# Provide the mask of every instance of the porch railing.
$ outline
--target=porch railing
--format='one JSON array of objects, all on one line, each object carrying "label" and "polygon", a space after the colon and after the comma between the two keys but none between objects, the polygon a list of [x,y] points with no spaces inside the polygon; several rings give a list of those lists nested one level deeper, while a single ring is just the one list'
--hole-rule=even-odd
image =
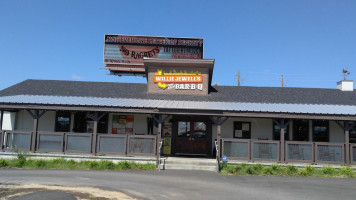
[{"label": "porch railing", "polygon": [[[96,144],[93,143],[94,134],[90,133],[55,132],[38,131],[36,141],[32,141],[32,132],[16,130],[14,131],[4,131],[0,132],[0,151],[14,151],[15,149],[19,149],[27,151],[31,151],[31,142],[36,142],[35,152],[49,152],[72,153],[86,153],[111,155],[115,154],[127,156],[139,155],[144,156],[155,156],[157,152],[156,146],[157,140],[157,136],[153,135],[126,135],[104,134],[98,134],[97,137]],[[92,150],[95,144],[96,149]]]},{"label": "porch railing", "polygon": [[65,136],[65,142],[66,140],[65,147],[65,152],[78,153],[91,153],[92,145],[92,140],[93,134],[89,133],[66,133]]},{"label": "porch railing", "polygon": [[279,152],[280,142],[278,141],[258,140],[252,140],[251,147],[251,160],[264,160],[279,161]]},{"label": "porch railing", "polygon": [[351,164],[356,164],[356,144],[350,144],[350,154],[351,160],[350,158]]},{"label": "porch railing", "polygon": [[99,134],[98,137],[98,142],[97,151],[100,155],[100,153],[107,154],[119,154],[126,155],[127,143],[127,135],[105,134]]},{"label": "porch railing", "polygon": [[233,159],[250,160],[250,140],[246,139],[222,139],[222,143],[221,141],[222,147],[222,151],[223,155],[225,155],[230,158]]},{"label": "porch railing", "polygon": [[285,161],[288,162],[308,162],[313,163],[314,161],[314,151],[313,144],[314,143],[308,142],[288,141],[286,142],[285,143]]},{"label": "porch railing", "polygon": [[40,152],[63,152],[64,142],[64,137],[65,133],[63,132],[38,132],[37,135],[37,151]]},{"label": "porch railing", "polygon": [[142,135],[129,135],[128,138],[128,142],[127,155],[144,155],[142,156],[149,155],[155,155],[156,153],[156,142],[157,138],[156,136]]},{"label": "porch railing", "polygon": [[315,143],[315,162],[320,163],[344,163],[344,144],[342,143],[332,143],[319,142]]},{"label": "porch railing", "polygon": [[[290,162],[319,163],[332,163],[343,164],[345,161],[345,144],[343,143],[310,142],[288,141],[285,142],[285,157],[280,159],[280,141],[266,140],[238,139],[226,138],[221,138],[222,150],[222,154],[219,156],[225,155],[232,160],[266,161],[285,162]],[[351,144],[350,147],[351,162],[356,164],[356,144]]]},{"label": "porch railing", "polygon": [[27,150],[29,151],[31,147],[31,140],[32,132],[18,131],[4,131],[4,137],[5,150],[9,151],[18,150]]}]

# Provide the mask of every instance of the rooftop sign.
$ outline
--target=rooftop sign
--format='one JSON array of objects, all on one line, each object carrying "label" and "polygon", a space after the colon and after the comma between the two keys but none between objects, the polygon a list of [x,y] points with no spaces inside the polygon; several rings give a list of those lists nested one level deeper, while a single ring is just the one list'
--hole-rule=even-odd
[{"label": "rooftop sign", "polygon": [[186,59],[203,59],[203,39],[193,38],[183,38],[163,37],[141,36],[115,35],[105,35],[104,56],[104,62],[106,68],[115,73],[124,73],[128,74],[133,73],[145,73],[145,70],[143,62],[143,58],[151,58]]}]

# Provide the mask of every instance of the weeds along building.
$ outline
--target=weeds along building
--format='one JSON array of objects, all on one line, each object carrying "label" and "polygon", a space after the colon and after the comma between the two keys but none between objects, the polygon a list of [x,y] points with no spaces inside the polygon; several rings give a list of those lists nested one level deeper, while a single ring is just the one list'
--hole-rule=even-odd
[{"label": "weeds along building", "polygon": [[0,91],[1,128],[0,132],[1,152],[11,151],[15,148],[23,149],[34,153],[89,154],[96,156],[109,155],[158,157],[158,155],[172,156],[223,157],[232,160],[288,162],[355,164],[356,157],[356,93],[353,89],[353,81],[344,80],[338,83],[338,89],[292,88],[229,86],[212,86],[211,82],[214,68],[214,59],[203,59],[203,40],[194,38],[178,38],[114,35],[105,35],[104,62],[112,75],[141,75],[147,78],[147,84],[98,82],[38,80],[27,80]]}]

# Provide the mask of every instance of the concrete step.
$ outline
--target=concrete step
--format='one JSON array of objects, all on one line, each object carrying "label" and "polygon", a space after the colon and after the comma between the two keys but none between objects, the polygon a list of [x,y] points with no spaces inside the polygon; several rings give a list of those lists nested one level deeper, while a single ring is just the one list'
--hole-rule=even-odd
[{"label": "concrete step", "polygon": [[184,165],[168,164],[160,164],[161,170],[192,170],[209,171],[216,171],[216,166],[207,166],[191,165]]},{"label": "concrete step", "polygon": [[167,158],[162,158],[161,161],[160,168],[164,170],[168,169],[187,170],[197,170],[212,171],[216,171],[216,160],[214,159],[200,158],[191,158],[173,157],[169,157]]}]

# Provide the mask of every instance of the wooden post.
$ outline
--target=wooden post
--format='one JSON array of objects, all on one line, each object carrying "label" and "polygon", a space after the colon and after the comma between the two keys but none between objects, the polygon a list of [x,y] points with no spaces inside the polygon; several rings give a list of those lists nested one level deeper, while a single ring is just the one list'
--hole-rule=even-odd
[{"label": "wooden post", "polygon": [[159,167],[160,162],[159,157],[160,159],[160,147],[159,149],[161,140],[162,128],[162,115],[159,115],[158,124],[158,128],[157,143],[156,141],[157,147],[157,154],[156,163],[156,167],[159,168],[160,166]]},{"label": "wooden post", "polygon": [[220,149],[221,151],[221,124],[219,123],[221,119],[219,116],[218,120],[217,129],[217,138],[218,152],[217,157],[218,161],[220,161],[221,153]]},{"label": "wooden post", "polygon": [[344,136],[345,140],[345,147],[346,155],[345,153],[346,158],[345,161],[346,165],[349,165],[350,163],[350,152],[349,137],[349,130],[345,130],[345,138]]},{"label": "wooden post", "polygon": [[36,117],[33,117],[34,121],[33,126],[32,138],[31,143],[32,144],[31,147],[31,151],[34,153],[35,152],[36,142],[38,127],[39,111],[37,110],[35,110],[35,114],[33,115]]},{"label": "wooden post", "polygon": [[285,146],[284,148],[285,144],[285,131],[284,120],[282,121],[283,125],[282,124],[280,130],[280,134],[281,150],[281,155],[280,159],[281,163],[284,163],[285,161]]},{"label": "wooden post", "polygon": [[[4,111],[2,110],[1,109],[0,118],[1,118],[0,121],[0,132],[2,132],[3,118]],[[5,134],[3,133],[1,134],[0,143],[1,141],[0,147],[0,151],[4,150],[3,149],[3,142],[5,138]]]},{"label": "wooden post", "polygon": [[4,112],[5,111],[1,110],[0,119],[1,117],[0,122],[0,131],[4,130],[2,129],[3,121],[3,116]]},{"label": "wooden post", "polygon": [[97,139],[97,135],[98,119],[98,112],[95,112],[93,119],[94,123],[93,130],[93,137],[92,150],[92,154],[96,155]]}]

